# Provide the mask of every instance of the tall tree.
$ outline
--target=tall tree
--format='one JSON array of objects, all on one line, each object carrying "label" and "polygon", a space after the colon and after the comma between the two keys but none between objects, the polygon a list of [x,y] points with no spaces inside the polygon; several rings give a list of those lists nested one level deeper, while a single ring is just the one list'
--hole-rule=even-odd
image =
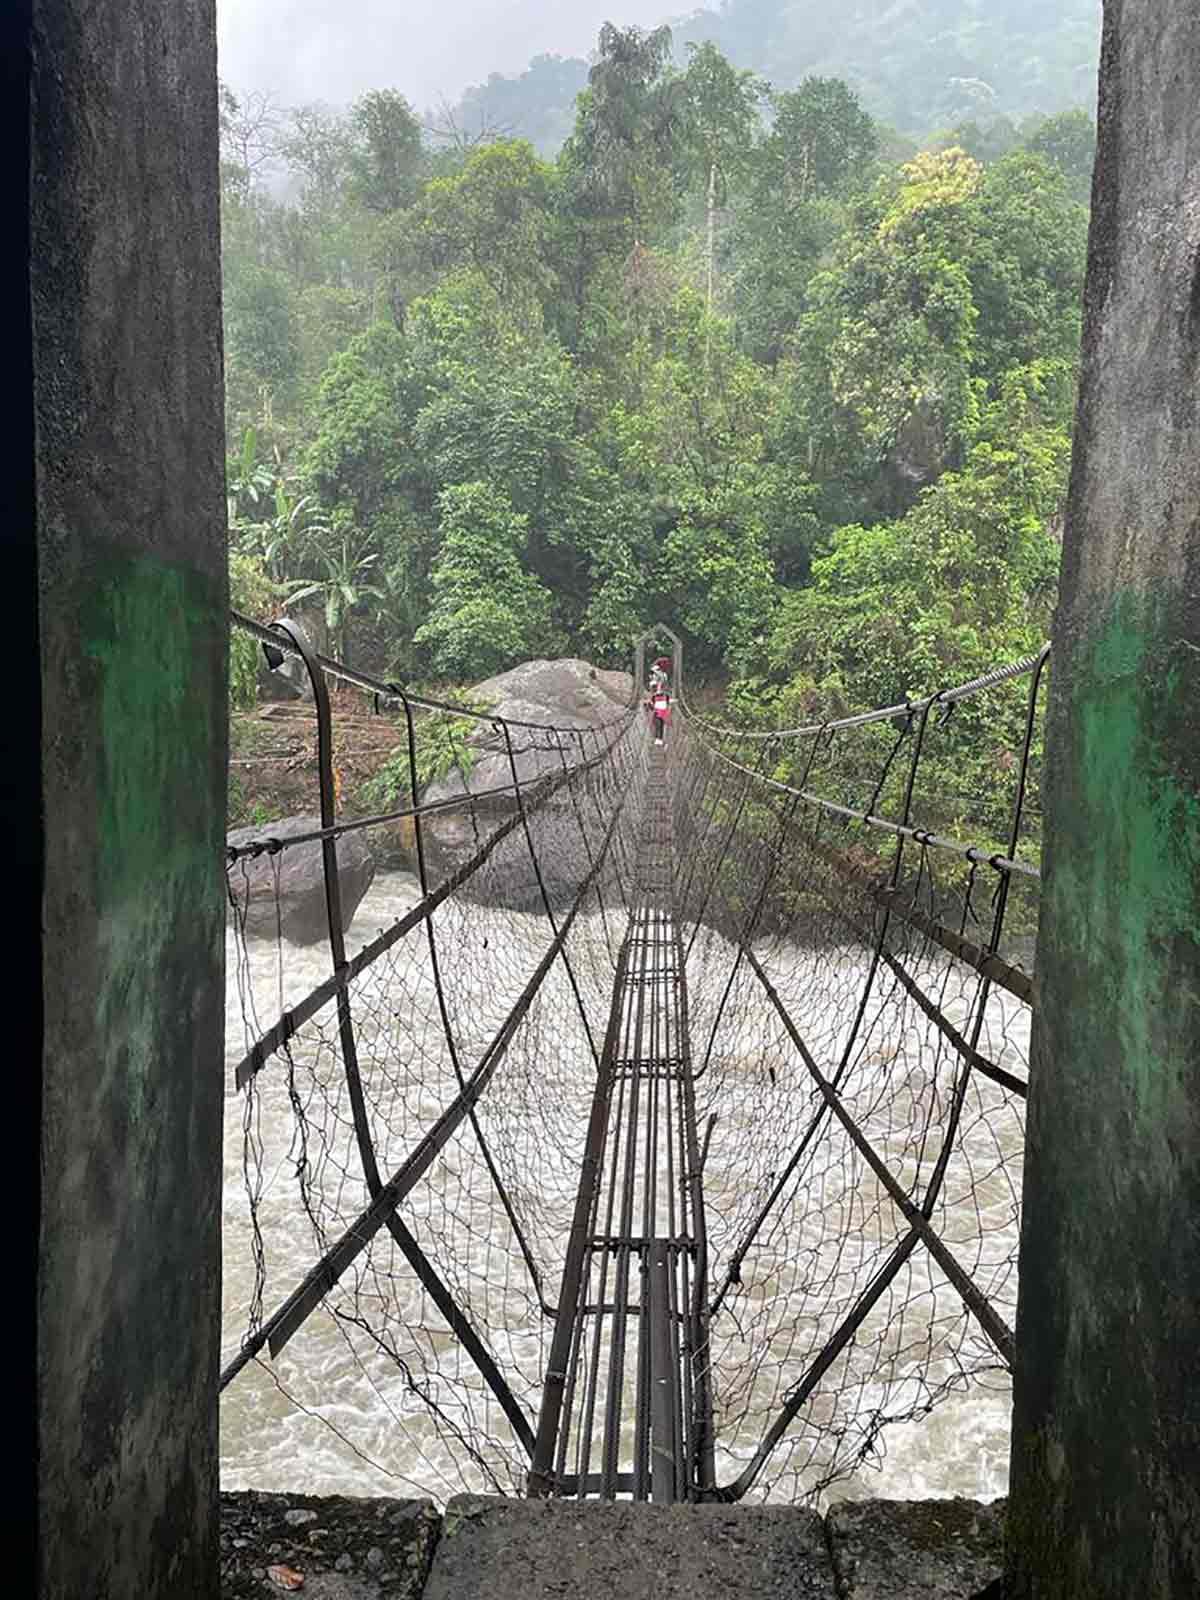
[{"label": "tall tree", "polygon": [[226,179],[234,185],[243,197],[248,193],[260,171],[269,165],[276,154],[282,115],[270,91],[253,91],[239,96],[226,84],[219,85],[219,119],[221,160]]},{"label": "tall tree", "polygon": [[580,97],[577,125],[567,150],[567,168],[575,175],[578,200],[592,211],[628,226],[634,246],[645,241],[652,219],[661,221],[677,213],[678,202],[675,182],[681,132],[686,112],[682,82],[671,72],[671,29],[665,26],[646,32],[634,26],[624,31],[607,22],[600,31],[597,61],[590,71],[588,88]]},{"label": "tall tree", "polygon": [[1097,132],[1095,124],[1088,112],[1077,108],[1041,120],[1024,142],[1030,151],[1043,156],[1059,170],[1066,180],[1073,198],[1082,203],[1089,201],[1097,144]]},{"label": "tall tree", "polygon": [[877,153],[879,138],[876,126],[847,85],[839,80],[808,77],[796,90],[773,95],[774,123],[762,151],[762,175],[774,195],[792,208],[811,199],[836,195],[864,174]]},{"label": "tall tree", "polygon": [[412,232],[427,265],[440,273],[465,267],[482,275],[499,295],[513,299],[543,301],[552,293],[554,274],[548,266],[556,174],[524,141],[500,141],[472,151],[457,174],[430,182],[413,220]]},{"label": "tall tree", "polygon": [[426,164],[420,124],[407,100],[395,90],[377,90],[364,95],[354,106],[350,117],[357,144],[350,158],[356,199],[369,211],[386,214],[404,209],[416,199]]},{"label": "tall tree", "polygon": [[917,493],[960,456],[978,411],[972,380],[977,314],[965,260],[975,219],[968,205],[982,181],[982,170],[961,149],[919,156],[898,174],[889,175],[857,209],[851,227],[840,240],[835,264],[812,281],[812,308],[797,334],[796,401],[806,417],[810,466],[825,483],[827,515],[836,522],[905,512]]},{"label": "tall tree", "polygon": [[1085,208],[1071,197],[1070,183],[1063,173],[1042,156],[1018,149],[985,171],[967,210],[971,230],[964,259],[971,277],[973,298],[980,316],[976,341],[975,370],[993,390],[1007,369],[1046,359],[1073,359],[1080,342],[1088,218]]},{"label": "tall tree", "polygon": [[778,359],[803,315],[809,280],[843,224],[841,201],[870,173],[878,151],[879,132],[845,83],[810,77],[797,90],[772,96],[773,125],[754,153],[738,216],[739,294],[744,343],[758,356],[772,362]]},{"label": "tall tree", "polygon": [[743,175],[749,163],[759,123],[759,106],[767,91],[766,85],[751,72],[736,70],[710,40],[698,45],[688,45],[691,56],[684,81],[690,138],[696,150],[706,184],[706,306],[710,316],[713,310],[716,245],[716,221],[718,206],[724,204],[730,184]]},{"label": "tall tree", "polygon": [[277,407],[286,412],[296,397],[295,388],[300,370],[300,358],[291,287],[285,275],[278,270],[250,265],[231,279],[225,292],[224,311],[226,349],[227,397],[233,419],[245,421]]}]

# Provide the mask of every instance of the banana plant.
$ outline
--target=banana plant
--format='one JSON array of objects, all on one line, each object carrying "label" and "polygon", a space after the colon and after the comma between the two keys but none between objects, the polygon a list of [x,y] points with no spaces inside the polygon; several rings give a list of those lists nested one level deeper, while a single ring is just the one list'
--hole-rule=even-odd
[{"label": "banana plant", "polygon": [[[294,606],[313,599],[320,599],[331,650],[338,660],[346,662],[347,626],[351,615],[358,606],[381,595],[380,587],[369,580],[379,557],[377,551],[367,548],[371,537],[348,523],[333,530],[321,530],[330,536],[326,542],[308,544],[306,563],[316,566],[321,574],[315,578],[294,580],[289,586],[288,603]],[[311,535],[315,530],[308,528],[306,534]]]},{"label": "banana plant", "polygon": [[331,536],[330,526],[314,517],[318,504],[316,497],[310,493],[293,497],[285,481],[280,479],[274,483],[274,516],[267,519],[238,522],[232,529],[235,547],[243,553],[254,555],[262,561],[264,569],[274,582],[285,582],[289,568],[293,572],[303,564],[305,557]]},{"label": "banana plant", "polygon": [[332,530],[325,522],[314,518],[318,502],[313,494],[303,494],[293,500],[285,483],[281,481],[276,485],[275,498],[276,513],[269,526],[269,540],[263,552],[268,571],[282,579],[284,565],[297,565],[300,557],[309,547],[318,548],[332,536]]},{"label": "banana plant", "polygon": [[246,504],[256,509],[270,494],[275,484],[275,475],[266,464],[258,460],[257,430],[251,426],[245,429],[240,456],[227,473],[227,507],[229,524],[232,530],[239,522],[241,513]]}]

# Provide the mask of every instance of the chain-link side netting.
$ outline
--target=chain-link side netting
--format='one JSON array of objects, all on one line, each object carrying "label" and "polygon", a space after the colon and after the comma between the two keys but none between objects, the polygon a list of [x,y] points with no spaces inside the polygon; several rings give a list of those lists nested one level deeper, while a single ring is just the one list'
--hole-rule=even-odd
[{"label": "chain-link side netting", "polygon": [[[639,725],[617,702],[599,726],[548,727],[411,701],[395,691],[378,708],[396,722],[395,772],[367,818],[314,804],[314,818],[289,832],[247,829],[229,851],[231,982],[241,1023],[228,1063],[241,1115],[229,1118],[228,1154],[242,1169],[241,1193],[226,1191],[226,1230],[243,1243],[246,1267],[226,1283],[224,1385],[239,1386],[238,1418],[253,1417],[263,1439],[250,1456],[267,1463],[317,1415],[378,1471],[439,1498],[466,1488],[511,1492],[523,1486],[599,1048],[624,927],[646,752]],[[343,922],[369,881],[347,940],[326,928],[325,856],[332,842]],[[315,779],[337,791],[336,698]],[[399,859],[407,870],[375,870],[373,863]]]},{"label": "chain-link side netting", "polygon": [[[313,658],[300,642],[280,640],[304,659],[317,691],[313,816],[236,835],[229,851],[232,1028],[226,1190],[227,1270],[225,1384],[238,1386],[239,1458],[261,1481],[303,1448],[309,1488],[344,1488],[340,1465],[325,1480],[310,1466],[314,1426],[333,1432],[370,1467],[421,1493],[525,1492],[556,1326],[574,1372],[557,1436],[548,1428],[541,1492],[642,1492],[648,1473],[620,1453],[656,1423],[624,1417],[616,1367],[642,1340],[647,1301],[632,1279],[660,1254],[683,1283],[663,1345],[683,1352],[680,1493],[814,1500],[881,1453],[889,1425],[922,1417],[952,1394],[1005,1391],[1011,1357],[1040,836],[1039,782],[1046,654],[927,700],[816,727],[766,734],[718,728],[678,705],[665,749],[654,752],[645,718],[614,701],[609,716],[559,727],[411,697]],[[395,723],[395,749],[364,793],[338,793],[345,738],[327,688],[339,676]],[[589,1117],[604,1137],[587,1160]],[[631,1368],[630,1393],[654,1388]]]},{"label": "chain-link side netting", "polygon": [[711,1281],[711,1375],[715,1393],[718,1482],[730,1496],[815,1497],[880,1454],[887,1424],[920,1418],[952,1391],[1007,1384],[1015,1306],[1019,1202],[1040,829],[1038,802],[1043,655],[961,690],[864,718],[769,737],[719,729],[689,714],[678,719],[673,748],[677,914],[685,944],[698,1121],[711,1124],[704,1174]]}]

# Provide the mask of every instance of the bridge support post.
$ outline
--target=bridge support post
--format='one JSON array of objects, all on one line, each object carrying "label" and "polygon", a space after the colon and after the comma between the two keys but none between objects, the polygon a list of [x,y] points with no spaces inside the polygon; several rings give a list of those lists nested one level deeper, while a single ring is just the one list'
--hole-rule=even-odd
[{"label": "bridge support post", "polygon": [[671,628],[659,623],[642,634],[634,643],[634,665],[635,699],[645,690],[647,673],[646,660],[647,645],[658,650],[664,637],[670,642],[672,666],[670,688],[675,697],[681,696],[683,687],[683,642]]},{"label": "bridge support post", "polygon": [[1101,73],[1099,146],[1086,295],[1083,369],[1052,670],[1045,793],[1046,841],[1021,1254],[1009,1540],[1009,1594],[1022,1600],[1178,1600],[1200,1593],[1200,1397],[1195,1371],[1200,1325],[1200,173],[1200,13],[1194,4],[1107,0]]},{"label": "bridge support post", "polygon": [[[10,1016],[27,1009],[38,1021],[35,1047],[11,1052],[6,1076],[18,1146],[33,1154],[40,1214],[10,1232],[23,1281],[10,1324],[28,1328],[33,1348],[10,1377],[24,1426],[8,1438],[9,1468],[33,1490],[21,1505],[9,1494],[12,1537],[35,1543],[38,1596],[214,1596],[218,1593],[217,1380],[219,1349],[227,656],[215,27],[212,0],[7,0],[0,29],[5,304],[15,335],[5,373],[10,412],[6,539],[6,717],[15,738],[3,765],[12,874]],[[21,1587],[25,1563],[9,1544],[4,1561]]]}]

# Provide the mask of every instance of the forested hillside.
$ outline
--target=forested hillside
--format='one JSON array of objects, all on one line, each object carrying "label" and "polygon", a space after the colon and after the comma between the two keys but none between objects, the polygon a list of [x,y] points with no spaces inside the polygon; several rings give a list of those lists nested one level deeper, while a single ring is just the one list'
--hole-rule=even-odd
[{"label": "forested hillside", "polygon": [[[1015,125],[1029,116],[1094,105],[1101,19],[1101,0],[859,0],[851,6],[831,6],[824,0],[726,0],[681,18],[674,26],[675,52],[683,62],[690,46],[712,41],[735,66],[761,74],[777,89],[795,88],[807,76],[839,77],[849,85],[869,113],[898,132],[917,137],[967,121]],[[586,84],[587,62],[543,56],[518,77],[495,74],[465,95],[459,112],[467,127],[490,126],[530,140],[544,153],[553,154],[570,132],[573,119],[569,98]]]},{"label": "forested hillside", "polygon": [[[528,656],[566,652],[617,663],[640,627],[660,617],[684,633],[694,667],[720,677],[759,714],[877,702],[959,677],[1041,642],[1053,603],[1076,371],[1092,128],[1082,111],[1004,131],[967,125],[901,158],[843,81],[819,76],[775,92],[707,43],[676,67],[669,33],[606,28],[562,153],[548,162],[527,143],[445,126],[432,138],[399,94],[372,92],[343,116],[308,107],[275,116],[225,90],[223,200],[230,499],[235,600],[263,615],[284,602],[322,608],[334,648],[394,677],[467,682]],[[289,201],[263,180],[272,165],[287,172]]]}]

